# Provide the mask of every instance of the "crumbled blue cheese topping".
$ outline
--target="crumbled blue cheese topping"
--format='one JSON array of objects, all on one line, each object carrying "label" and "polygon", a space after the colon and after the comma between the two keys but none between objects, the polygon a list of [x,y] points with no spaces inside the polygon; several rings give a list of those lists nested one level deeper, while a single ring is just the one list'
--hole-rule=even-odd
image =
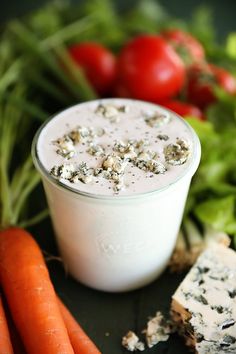
[{"label": "crumbled blue cheese topping", "polygon": [[104,152],[105,152],[103,147],[102,146],[97,144],[91,143],[89,146],[88,150],[86,151],[90,154],[94,156],[104,156]]},{"label": "crumbled blue cheese topping", "polygon": [[75,154],[76,152],[74,144],[72,139],[67,135],[66,135],[61,138],[60,138],[56,141],[54,143],[57,147],[57,153],[63,157],[68,159],[72,158]]},{"label": "crumbled blue cheese topping", "polygon": [[[191,149],[189,142],[185,139],[176,137],[176,141],[168,144],[169,136],[161,133],[164,127],[170,123],[172,119],[169,112],[154,110],[140,111],[137,122],[141,120],[149,126],[143,133],[143,137],[138,139],[130,138],[128,129],[122,132],[125,136],[119,140],[115,139],[112,142],[112,137],[119,129],[119,121],[121,117],[132,113],[128,105],[122,105],[102,104],[97,105],[92,113],[109,120],[110,125],[108,133],[103,126],[99,126],[96,121],[94,126],[79,125],[71,129],[65,134],[52,142],[56,147],[55,152],[64,158],[63,164],[54,165],[51,169],[51,175],[61,181],[67,181],[74,184],[84,183],[85,184],[99,184],[103,185],[103,178],[111,183],[107,188],[112,189],[116,194],[125,189],[135,181],[135,168],[143,171],[143,178],[151,178],[157,175],[163,175],[174,166],[183,165],[188,159]],[[84,153],[86,153],[91,157],[83,160]],[[129,172],[129,185],[126,181],[126,177]],[[114,131],[110,130],[114,125]],[[139,129],[138,122],[136,128]],[[82,169],[82,165],[87,167]],[[159,130],[160,134],[156,135]],[[131,175],[134,177],[132,181]]]},{"label": "crumbled blue cheese topping", "polygon": [[158,134],[157,137],[159,140],[164,140],[165,141],[169,140],[169,136],[165,134]]},{"label": "crumbled blue cheese topping", "polygon": [[186,162],[190,152],[190,147],[188,142],[182,139],[177,138],[175,144],[168,144],[165,148],[164,150],[165,158],[168,164],[173,165],[180,165]]},{"label": "crumbled blue cheese topping", "polygon": [[144,111],[145,122],[150,126],[155,128],[159,128],[166,124],[170,122],[171,119],[169,114],[168,112],[162,113],[161,113],[157,111],[153,112],[154,111],[146,111],[145,113]]},{"label": "crumbled blue cheese topping", "polygon": [[119,114],[120,113],[126,113],[129,111],[129,107],[124,105],[125,106],[117,106],[108,104],[104,105],[105,104],[99,104],[96,110],[96,113],[100,114],[104,117],[110,120],[110,122],[115,123],[119,122],[120,119]]},{"label": "crumbled blue cheese topping", "polygon": [[67,179],[70,180],[74,174],[75,172],[75,166],[72,164],[63,164],[65,165],[55,166],[51,169],[51,174],[55,177],[63,179]]}]

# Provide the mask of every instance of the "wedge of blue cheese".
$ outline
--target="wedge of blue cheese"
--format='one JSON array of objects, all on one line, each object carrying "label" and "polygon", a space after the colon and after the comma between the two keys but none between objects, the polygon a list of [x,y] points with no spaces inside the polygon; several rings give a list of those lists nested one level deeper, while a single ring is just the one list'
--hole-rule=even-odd
[{"label": "wedge of blue cheese", "polygon": [[202,253],[195,264],[191,269],[172,297],[171,312],[173,321],[177,324],[179,333],[185,337],[186,344],[195,349],[196,353],[201,354],[211,354],[236,353],[236,252],[222,245],[214,244]]}]

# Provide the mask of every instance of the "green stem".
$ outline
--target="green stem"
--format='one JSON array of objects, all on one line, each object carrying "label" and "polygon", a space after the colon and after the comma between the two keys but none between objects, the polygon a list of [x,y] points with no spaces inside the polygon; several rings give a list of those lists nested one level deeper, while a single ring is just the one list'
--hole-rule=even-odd
[{"label": "green stem", "polygon": [[22,228],[27,228],[36,224],[40,222],[46,218],[49,214],[49,210],[47,209],[45,209],[33,217],[27,220],[20,222],[19,225]]},{"label": "green stem", "polygon": [[[10,162],[12,158],[12,153],[16,138],[18,126],[20,115],[20,111],[15,109],[10,103],[4,104],[1,96],[1,111],[0,116],[1,120],[0,129],[0,183],[1,205],[1,227],[5,227],[9,225],[11,221],[13,211],[12,208],[12,198],[10,186],[9,176],[9,172]],[[11,95],[22,93],[22,85],[18,88],[13,90]]]},{"label": "green stem", "polygon": [[28,65],[25,61],[26,57],[22,57],[18,59],[8,68],[8,69],[1,78],[0,81],[0,92],[4,93],[8,86],[15,82],[19,78],[20,74],[25,67],[26,69],[26,74],[28,74],[30,80],[35,83],[40,87],[46,92],[50,94],[59,101],[64,103],[66,104],[70,103],[70,101],[68,97],[64,94],[62,92],[58,87],[41,75],[36,72],[35,70],[30,72],[30,75],[28,72],[27,65]]},{"label": "green stem", "polygon": [[10,184],[10,178],[12,167],[13,153],[22,142],[23,137],[22,132],[26,132],[31,123],[30,119],[27,115],[27,119],[23,119],[22,112],[20,109],[16,108],[13,102],[15,97],[17,98],[22,97],[25,101],[26,87],[20,83],[20,84],[13,88],[8,96],[3,98],[0,95],[0,214],[1,221],[0,228],[5,228],[11,225],[15,225],[19,221],[19,217],[22,215],[23,207],[30,193],[40,181],[40,177],[33,167],[30,156],[26,160],[14,173]]},{"label": "green stem", "polygon": [[1,140],[2,145],[1,150],[1,156],[4,161],[4,164],[6,173],[8,173],[8,170],[10,163],[16,138],[20,116],[21,112],[12,105],[8,103],[6,103],[2,118],[3,122],[2,128],[1,135],[2,133]]},{"label": "green stem", "polygon": [[81,33],[86,31],[90,29],[90,28],[94,26],[95,22],[92,16],[90,15],[89,15],[70,24],[66,26],[52,35],[43,40],[40,45],[42,49],[47,50],[56,47],[56,46],[64,43],[69,40],[70,40],[74,37],[78,37]]},{"label": "green stem", "polygon": [[17,60],[13,62],[13,63],[7,70],[3,75],[0,80],[0,91],[5,92],[3,91],[7,89],[7,87],[17,80],[19,77],[22,66],[23,63],[21,59],[17,59]]},{"label": "green stem", "polygon": [[27,198],[31,192],[36,186],[39,182],[40,181],[40,177],[36,172],[34,176],[31,175],[31,178],[26,186],[22,191],[18,199],[15,203],[14,208],[12,219],[13,224],[16,224],[18,220],[23,206]]},{"label": "green stem", "polygon": [[41,122],[44,122],[49,116],[49,114],[44,111],[36,105],[29,101],[24,99],[22,96],[10,95],[8,93],[4,93],[2,97],[6,97],[8,100],[9,101],[16,105],[19,108],[26,113],[30,114],[32,117],[33,118]]},{"label": "green stem", "polygon": [[69,90],[75,98],[79,98],[77,85],[75,85],[71,79],[65,74],[59,63],[55,58],[49,51],[46,53],[41,49],[38,43],[38,39],[24,26],[20,22],[15,21],[10,28],[13,33],[17,36],[30,52],[41,60],[41,61]]},{"label": "green stem", "polygon": [[[9,184],[8,176],[5,163],[1,155],[0,159],[0,185],[1,205],[2,205],[1,212],[1,228],[4,228],[8,226],[10,222],[12,214],[11,196]],[[2,148],[1,150],[1,154],[2,154]]]},{"label": "green stem", "polygon": [[12,179],[10,188],[11,188],[12,195],[12,199],[13,203],[18,199],[20,195],[22,190],[26,183],[29,178],[30,170],[32,167],[32,161],[31,156],[29,156],[24,163],[23,166],[21,166],[15,171],[13,176]]},{"label": "green stem", "polygon": [[75,63],[71,58],[66,49],[61,45],[54,50],[65,67],[69,73],[71,78],[71,80],[73,80],[77,83],[80,96],[81,100],[87,100],[96,99],[97,97],[93,89],[85,77],[83,72]]},{"label": "green stem", "polygon": [[56,86],[53,82],[49,80],[42,74],[38,74],[38,73],[34,71],[29,73],[29,79],[45,92],[52,96],[54,98],[58,100],[58,101],[67,105],[67,104],[71,103],[71,99]]}]

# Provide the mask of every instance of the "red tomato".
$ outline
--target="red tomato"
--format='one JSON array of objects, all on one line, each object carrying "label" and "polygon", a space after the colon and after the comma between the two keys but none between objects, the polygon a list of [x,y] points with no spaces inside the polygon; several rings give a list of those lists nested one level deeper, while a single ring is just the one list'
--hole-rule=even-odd
[{"label": "red tomato", "polygon": [[198,107],[188,103],[176,100],[170,100],[172,101],[167,101],[162,103],[163,106],[175,112],[181,116],[184,117],[188,116],[195,117],[196,117],[201,120],[205,120],[205,119],[202,112]]},{"label": "red tomato", "polygon": [[118,78],[120,87],[125,91],[130,93],[131,97],[144,100],[157,102],[159,100],[167,99],[178,93],[184,85],[185,77],[185,70],[183,62],[173,49],[162,37],[155,35],[141,35],[128,42],[123,48],[118,59]]},{"label": "red tomato", "polygon": [[114,55],[108,49],[101,45],[97,43],[91,42],[83,42],[85,43],[77,44],[73,45],[68,49],[71,56],[78,65],[83,69],[88,80],[97,92],[102,95],[108,92],[112,85],[114,81],[116,74],[116,59]]},{"label": "red tomato", "polygon": [[214,92],[214,85],[219,85],[223,89],[230,94],[236,94],[236,80],[229,72],[222,68],[216,66],[212,64],[204,64],[196,64],[190,67],[188,74],[187,91],[187,96],[188,100],[203,109],[212,103],[215,102],[216,98]]},{"label": "red tomato", "polygon": [[204,48],[200,42],[190,34],[178,29],[171,29],[173,30],[168,30],[163,32],[162,34],[165,39],[169,42],[181,57],[187,65],[188,65],[194,62],[198,62],[204,60],[205,56]]}]

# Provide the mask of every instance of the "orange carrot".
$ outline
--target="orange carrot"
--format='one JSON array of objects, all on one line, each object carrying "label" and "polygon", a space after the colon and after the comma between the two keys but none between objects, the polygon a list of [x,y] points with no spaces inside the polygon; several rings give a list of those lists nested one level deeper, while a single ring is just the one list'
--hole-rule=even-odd
[{"label": "orange carrot", "polygon": [[58,297],[58,301],[59,305],[69,336],[72,346],[74,350],[75,354],[102,354],[99,350],[79,325],[75,319],[64,304],[62,302]]},{"label": "orange carrot", "polygon": [[26,354],[26,351],[23,345],[22,341],[18,332],[16,328],[11,315],[10,310],[5,298],[3,296],[3,303],[6,317],[8,326],[9,329],[11,342],[13,349],[14,354]]},{"label": "orange carrot", "polygon": [[62,316],[60,312],[56,295],[54,289],[50,280],[48,272],[43,256],[39,247],[29,233],[19,228],[10,228],[0,232],[0,282],[6,297],[15,324],[21,336],[26,350],[28,354],[74,354]]},{"label": "orange carrot", "polygon": [[3,305],[2,299],[0,296],[0,354],[14,354],[13,349],[11,342],[10,335],[9,331],[6,317]]},{"label": "orange carrot", "polygon": [[14,354],[26,354],[26,350],[24,348],[22,341],[18,332],[13,322],[9,323],[8,321],[9,325],[9,328],[11,340],[13,348]]}]

